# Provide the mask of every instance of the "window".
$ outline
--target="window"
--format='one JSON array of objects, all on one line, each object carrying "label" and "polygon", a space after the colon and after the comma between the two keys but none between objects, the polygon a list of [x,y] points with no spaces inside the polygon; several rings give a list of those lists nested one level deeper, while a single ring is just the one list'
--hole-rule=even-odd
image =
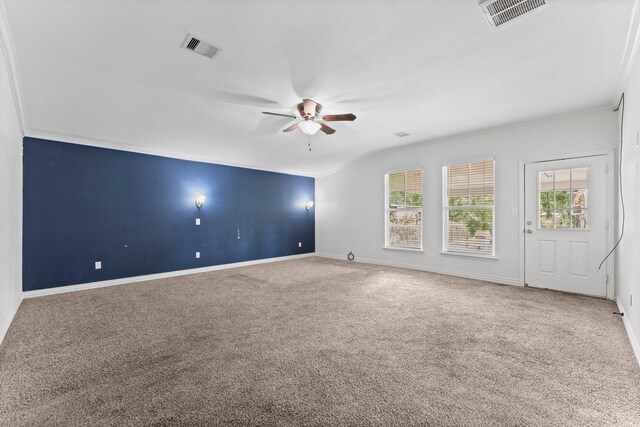
[{"label": "window", "polygon": [[495,209],[494,160],[443,166],[443,252],[473,254],[483,256],[491,256],[495,254],[494,217]]},{"label": "window", "polygon": [[385,246],[389,248],[422,249],[422,212],[423,208],[422,191],[423,186],[422,179],[422,170],[411,171],[387,174],[385,178],[386,182],[386,239]]},{"label": "window", "polygon": [[539,173],[539,219],[538,228],[543,229],[587,229],[587,223],[588,167],[582,167],[573,169],[544,171]]}]

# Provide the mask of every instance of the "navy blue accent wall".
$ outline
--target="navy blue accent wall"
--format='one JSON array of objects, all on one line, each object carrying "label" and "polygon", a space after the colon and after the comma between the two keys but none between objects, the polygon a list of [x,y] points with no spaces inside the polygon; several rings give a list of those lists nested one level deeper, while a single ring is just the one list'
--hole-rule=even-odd
[{"label": "navy blue accent wall", "polygon": [[[314,199],[314,178],[148,155],[44,140],[26,137],[24,144],[23,291],[33,290],[267,258],[315,252],[315,208],[306,211],[305,202]],[[205,205],[199,210],[195,205],[196,195],[206,195]],[[102,270],[94,269],[95,261],[102,261]],[[194,225],[197,217],[201,218],[201,226]],[[195,257],[197,250],[202,254],[200,260]]]}]

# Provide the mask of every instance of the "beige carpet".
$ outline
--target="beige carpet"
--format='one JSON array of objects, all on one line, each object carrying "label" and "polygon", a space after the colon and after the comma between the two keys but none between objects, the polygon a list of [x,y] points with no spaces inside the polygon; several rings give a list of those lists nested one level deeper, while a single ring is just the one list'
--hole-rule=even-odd
[{"label": "beige carpet", "polygon": [[25,300],[0,349],[0,425],[14,426],[55,425],[292,425],[447,425],[569,426],[640,425],[640,373],[620,317],[612,314],[616,305],[607,301],[413,271],[315,258],[301,259]]}]

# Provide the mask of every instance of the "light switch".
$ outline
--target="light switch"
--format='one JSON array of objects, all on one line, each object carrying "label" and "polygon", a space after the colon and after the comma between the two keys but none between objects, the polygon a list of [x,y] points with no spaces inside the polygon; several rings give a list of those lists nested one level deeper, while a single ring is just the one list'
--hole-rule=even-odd
[{"label": "light switch", "polygon": [[196,218],[195,221],[195,225],[200,225],[201,223],[201,222],[200,218]]}]

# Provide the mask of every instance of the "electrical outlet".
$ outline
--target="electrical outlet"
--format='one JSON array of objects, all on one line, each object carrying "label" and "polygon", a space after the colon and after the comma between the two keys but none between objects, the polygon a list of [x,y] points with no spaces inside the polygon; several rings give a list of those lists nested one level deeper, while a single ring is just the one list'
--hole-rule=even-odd
[{"label": "electrical outlet", "polygon": [[196,252],[195,254],[195,258],[198,259],[200,258],[200,252]]},{"label": "electrical outlet", "polygon": [[195,221],[195,225],[201,225],[201,221],[200,218],[196,218]]},{"label": "electrical outlet", "polygon": [[299,249],[300,248],[302,247],[302,243],[300,241],[298,244]]},{"label": "electrical outlet", "polygon": [[98,270],[102,268],[101,261],[96,261],[95,264],[95,269]]}]

